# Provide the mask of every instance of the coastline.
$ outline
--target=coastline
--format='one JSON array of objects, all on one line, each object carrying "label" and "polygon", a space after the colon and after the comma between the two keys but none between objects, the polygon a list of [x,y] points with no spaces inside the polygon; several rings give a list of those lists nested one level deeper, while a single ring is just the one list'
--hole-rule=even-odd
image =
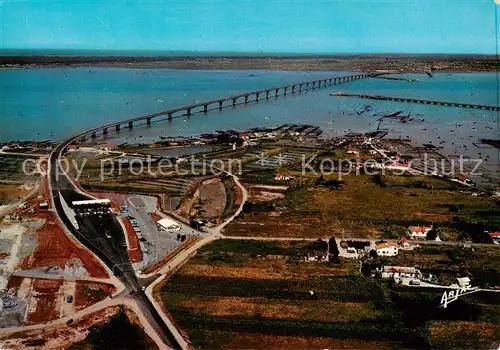
[{"label": "coastline", "polygon": [[90,67],[148,69],[205,70],[267,70],[300,71],[388,71],[401,73],[446,72],[496,72],[500,68],[498,60],[495,56],[487,56],[473,55],[469,56],[459,55],[411,55],[405,56],[383,55],[349,55],[335,56],[302,57],[282,57],[278,56],[262,57],[248,56],[236,57],[232,56],[220,57],[125,57],[43,56],[0,56],[0,69],[48,68],[69,67]]}]

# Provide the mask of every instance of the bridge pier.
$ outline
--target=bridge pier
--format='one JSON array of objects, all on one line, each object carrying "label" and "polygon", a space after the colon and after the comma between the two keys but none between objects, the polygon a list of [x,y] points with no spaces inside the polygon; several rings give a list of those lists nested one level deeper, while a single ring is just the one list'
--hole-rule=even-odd
[{"label": "bridge pier", "polygon": [[[168,120],[171,121],[175,112],[181,112],[185,110],[187,116],[191,116],[193,107],[196,113],[200,113],[201,107],[204,113],[208,113],[209,106],[217,103],[220,111],[223,107],[224,101],[232,101],[233,108],[236,106],[238,98],[243,98],[246,105],[249,101],[249,97],[255,94],[255,101],[259,101],[262,94],[266,93],[266,99],[273,95],[273,89],[275,98],[279,97],[280,89],[284,89],[282,95],[287,96],[290,92],[289,88],[291,88],[291,94],[298,92],[306,91],[311,89],[310,84],[312,84],[312,89],[321,88],[334,84],[362,79],[377,75],[363,74],[357,74],[351,76],[324,78],[314,81],[298,83],[291,85],[276,87],[266,90],[228,97],[221,100],[214,100],[197,103],[161,113],[132,119],[120,122],[122,124],[112,124],[102,128],[97,131],[89,131],[87,135],[89,137],[96,138],[96,135],[102,131],[103,135],[108,135],[109,129],[114,126],[118,133],[122,127],[127,127],[131,130],[134,126],[134,122],[143,121],[149,126],[152,124],[152,119],[157,116],[161,115],[163,116],[168,115]],[[499,107],[493,106],[488,106],[464,104],[452,104],[433,101],[415,101],[415,103],[441,105],[451,105],[460,107],[490,110],[499,110]],[[379,98],[375,96],[371,97],[368,96],[363,98],[384,99],[392,100],[387,98]],[[409,101],[406,99],[399,99],[395,98],[394,101]]]}]

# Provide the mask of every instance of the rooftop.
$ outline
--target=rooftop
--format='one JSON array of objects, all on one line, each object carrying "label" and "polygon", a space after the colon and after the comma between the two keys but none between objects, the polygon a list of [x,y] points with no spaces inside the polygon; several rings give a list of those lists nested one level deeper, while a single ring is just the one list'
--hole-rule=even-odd
[{"label": "rooftop", "polygon": [[409,226],[408,229],[412,232],[420,233],[424,233],[432,229],[432,226]]},{"label": "rooftop", "polygon": [[376,245],[376,249],[380,249],[387,248],[392,246],[393,247],[398,247],[398,244],[395,242],[391,240],[392,241],[389,241],[382,243]]}]

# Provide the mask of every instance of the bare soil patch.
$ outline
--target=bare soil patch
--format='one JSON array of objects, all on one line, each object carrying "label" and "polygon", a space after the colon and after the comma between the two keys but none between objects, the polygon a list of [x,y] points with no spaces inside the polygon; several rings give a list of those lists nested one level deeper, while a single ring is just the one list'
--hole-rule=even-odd
[{"label": "bare soil patch", "polygon": [[278,336],[255,333],[233,333],[231,337],[227,337],[230,341],[221,347],[223,349],[256,349],[260,348],[273,349],[322,349],[372,349],[376,350],[389,349],[399,349],[399,343],[395,342],[369,341],[354,339],[339,339],[315,337]]},{"label": "bare soil patch", "polygon": [[106,298],[113,293],[115,288],[109,284],[95,282],[85,281],[77,281],[74,301],[76,310],[80,310],[85,308]]},{"label": "bare soil patch", "polygon": [[198,262],[196,257],[193,261],[183,267],[180,272],[184,275],[202,276],[209,277],[229,277],[255,279],[279,279],[304,280],[312,277],[331,276],[341,276],[349,274],[358,267],[356,261],[348,261],[341,267],[333,267],[326,264],[316,263],[290,264],[285,259],[281,260],[251,260],[246,262],[240,266],[228,263],[216,263]]},{"label": "bare soil patch", "polygon": [[85,249],[76,245],[66,234],[57,222],[53,213],[48,211],[36,213],[36,218],[46,220],[44,226],[40,229],[36,231],[38,241],[38,245],[34,253],[23,260],[21,264],[21,269],[32,269],[42,267],[52,267],[57,266],[63,270],[68,261],[77,258],[81,260],[85,268],[92,277],[105,278],[109,277],[104,267]]},{"label": "bare soil patch", "polygon": [[218,178],[215,178],[201,185],[199,189],[200,195],[200,201],[201,207],[200,209],[202,217],[208,219],[214,218],[218,218],[221,214],[226,204],[226,191],[224,186]]},{"label": "bare soil patch", "polygon": [[59,290],[63,284],[63,280],[38,279],[34,279],[32,282],[33,293],[32,298],[34,298],[36,303],[36,307],[35,311],[29,313],[27,319],[27,323],[36,323],[50,321],[58,318],[59,314],[58,307],[58,299],[60,299]]},{"label": "bare soil patch", "polygon": [[226,297],[208,298],[192,298],[173,303],[173,305],[194,309],[203,314],[207,315],[227,317],[231,316],[250,317],[256,316],[277,319],[293,319],[311,321],[336,322],[355,322],[376,317],[380,314],[370,303],[338,302],[327,301],[277,300],[261,298]]},{"label": "bare soil patch", "polygon": [[128,238],[129,247],[128,248],[128,253],[129,257],[132,262],[138,262],[142,261],[143,257],[137,234],[135,230],[132,225],[128,219],[123,219],[123,222],[126,229],[126,233]]}]

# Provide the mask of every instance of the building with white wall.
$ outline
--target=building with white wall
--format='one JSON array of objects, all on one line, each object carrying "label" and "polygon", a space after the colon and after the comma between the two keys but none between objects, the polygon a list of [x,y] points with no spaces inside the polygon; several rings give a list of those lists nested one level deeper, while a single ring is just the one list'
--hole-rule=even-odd
[{"label": "building with white wall", "polygon": [[388,241],[376,245],[376,251],[378,256],[397,256],[398,254],[398,247],[399,247],[397,243],[393,241]]},{"label": "building with white wall", "polygon": [[179,231],[181,230],[181,226],[175,221],[169,218],[163,218],[157,222],[158,229],[164,231]]}]

